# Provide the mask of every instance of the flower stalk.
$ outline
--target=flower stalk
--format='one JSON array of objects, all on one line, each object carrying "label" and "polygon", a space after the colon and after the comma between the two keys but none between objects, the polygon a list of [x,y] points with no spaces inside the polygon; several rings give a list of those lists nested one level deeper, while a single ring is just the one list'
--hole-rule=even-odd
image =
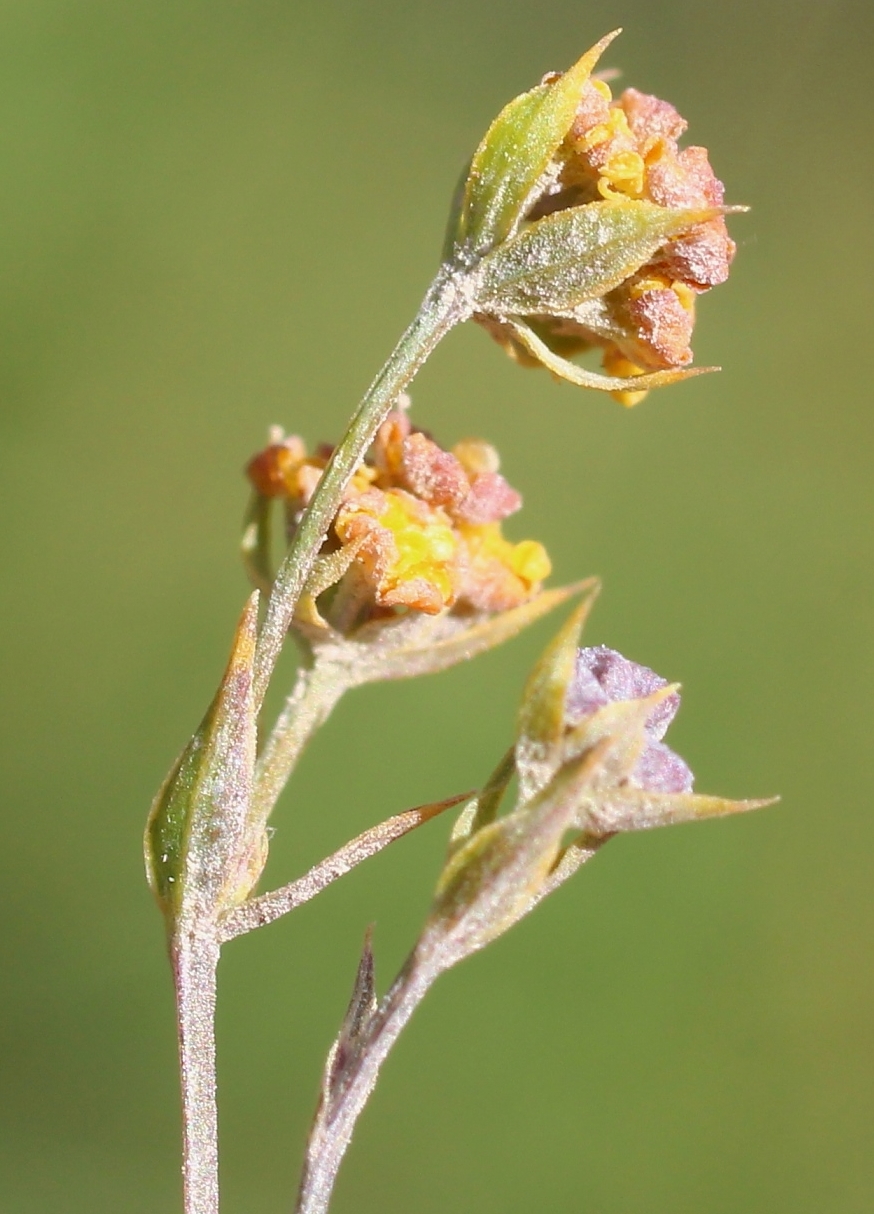
[{"label": "flower stalk", "polygon": [[329,463],[276,576],[259,639],[256,658],[255,699],[260,707],[299,601],[342,498],[343,491],[364,456],[382,422],[431,353],[454,326],[472,315],[473,307],[464,290],[464,280],[443,267],[425,297],[417,315],[362,399]]}]

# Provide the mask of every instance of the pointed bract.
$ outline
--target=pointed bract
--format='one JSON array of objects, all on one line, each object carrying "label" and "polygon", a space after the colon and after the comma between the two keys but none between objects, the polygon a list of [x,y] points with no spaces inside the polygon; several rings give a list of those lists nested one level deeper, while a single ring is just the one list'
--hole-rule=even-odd
[{"label": "pointed bract", "polygon": [[511,748],[505,755],[479,794],[466,804],[454,825],[450,838],[448,852],[450,858],[469,838],[483,827],[494,821],[499,810],[502,799],[516,770],[515,748]]},{"label": "pointed bract", "polygon": [[582,830],[590,831],[597,837],[619,832],[647,830],[665,826],[747,812],[775,804],[780,798],[738,801],[691,793],[655,793],[646,789],[623,787],[600,793],[590,799],[581,799],[575,824]]},{"label": "pointed bract", "polygon": [[459,264],[468,265],[515,232],[555,154],[570,129],[586,83],[602,53],[618,34],[618,30],[604,37],[570,69],[553,82],[543,84],[517,97],[505,107],[491,125],[473,158],[457,204],[455,229],[447,243],[449,255]]},{"label": "pointed bract", "polygon": [[568,688],[574,673],[580,633],[600,587],[596,584],[586,598],[571,615],[535,665],[526,684],[519,712],[517,728],[516,762],[520,777],[522,800],[526,799],[544,783],[549,773],[549,762],[565,731],[565,706]]},{"label": "pointed bract", "polygon": [[481,264],[477,303],[481,311],[498,315],[557,315],[570,312],[587,302],[607,294],[637,272],[667,242],[721,213],[718,209],[672,209],[642,200],[592,202],[542,217],[489,254]]},{"label": "pointed bract", "polygon": [[148,820],[144,841],[147,875],[156,898],[171,923],[189,912],[195,917],[211,919],[246,896],[256,882],[266,859],[266,836],[249,831],[249,819],[256,741],[256,726],[252,688],[252,676],[259,593],[254,592],[238,624],[229,664],[215,697],[201,725],[180,756],[155,799]]},{"label": "pointed bract", "polygon": [[524,322],[511,317],[507,319],[506,324],[533,360],[547,369],[557,378],[565,380],[579,386],[606,392],[632,394],[634,399],[621,401],[628,406],[639,403],[649,389],[669,385],[700,375],[719,371],[720,367],[704,367],[676,368],[630,376],[612,376],[590,371],[558,355]]},{"label": "pointed bract", "polygon": [[577,805],[597,772],[601,753],[597,750],[563,767],[542,792],[512,813],[480,828],[450,858],[439,880],[432,908],[415,953],[429,971],[448,968],[504,933],[538,902],[545,883],[560,857],[563,837],[574,824]]}]

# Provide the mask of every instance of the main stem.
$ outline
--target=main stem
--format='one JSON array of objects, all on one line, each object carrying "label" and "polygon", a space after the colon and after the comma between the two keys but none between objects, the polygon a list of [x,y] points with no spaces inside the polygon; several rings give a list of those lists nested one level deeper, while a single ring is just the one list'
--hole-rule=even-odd
[{"label": "main stem", "polygon": [[440,341],[454,325],[472,314],[465,296],[462,279],[443,267],[428,292],[416,317],[371,385],[357,409],[342,440],[335,450],[320,480],[276,577],[259,639],[256,659],[255,690],[256,708],[260,707],[296,607],[324,540],[339,507],[345,487],[363,458],[379,427],[403,391]]},{"label": "main stem", "polygon": [[219,1214],[219,1201],[215,1037],[216,972],[220,949],[215,938],[203,936],[193,931],[178,930],[170,945],[176,999],[183,1121],[183,1178],[185,1214]]}]

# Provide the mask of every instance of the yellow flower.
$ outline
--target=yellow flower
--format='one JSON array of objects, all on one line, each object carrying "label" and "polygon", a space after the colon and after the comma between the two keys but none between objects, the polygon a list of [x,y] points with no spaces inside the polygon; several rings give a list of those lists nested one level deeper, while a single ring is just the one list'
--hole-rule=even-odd
[{"label": "yellow flower", "polygon": [[441,508],[430,506],[401,489],[380,490],[371,489],[342,506],[335,523],[335,532],[343,544],[361,543],[356,560],[373,588],[376,603],[386,607],[403,606],[429,614],[436,614],[452,605],[457,595],[456,559],[458,544],[449,519]]},{"label": "yellow flower", "polygon": [[[496,613],[516,608],[536,597],[552,567],[543,545],[529,539],[514,544],[502,535],[501,522],[521,507],[521,497],[501,475],[498,451],[482,439],[465,438],[448,451],[413,426],[405,411],[396,409],[385,420],[366,459],[351,480],[321,554],[330,577],[315,593],[320,621],[346,634],[369,620],[406,610],[435,616],[456,607],[459,614]],[[323,445],[309,455],[302,440],[274,432],[268,447],[249,462],[247,473],[261,499],[282,498],[288,531],[291,535],[327,463],[331,448]],[[269,548],[269,533],[261,538],[262,549]]]}]

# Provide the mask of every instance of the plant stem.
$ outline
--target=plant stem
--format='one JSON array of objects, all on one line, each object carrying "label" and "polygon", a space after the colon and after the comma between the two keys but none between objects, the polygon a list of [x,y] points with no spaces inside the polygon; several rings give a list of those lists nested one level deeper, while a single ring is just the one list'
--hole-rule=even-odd
[{"label": "plant stem", "polygon": [[371,1018],[353,1058],[337,1080],[337,1091],[329,1087],[332,1062],[329,1058],[326,1088],[310,1135],[295,1214],[326,1214],[340,1164],[351,1139],[355,1124],[375,1086],[380,1068],[398,1037],[440,971],[417,967],[414,954]]},{"label": "plant stem", "polygon": [[214,1021],[216,996],[216,973],[219,951],[216,937],[186,930],[180,926],[171,942],[171,954],[176,1000],[183,1121],[183,1178],[185,1214],[219,1214],[218,1155]]},{"label": "plant stem", "polygon": [[371,385],[358,407],[342,440],[335,450],[321,478],[277,574],[259,639],[256,661],[255,688],[256,709],[260,707],[296,607],[321,546],[339,507],[344,489],[371,444],[378,428],[413,377],[451,328],[471,314],[471,307],[465,296],[464,280],[442,268],[425,297],[416,317]]},{"label": "plant stem", "polygon": [[351,682],[348,671],[338,664],[315,662],[312,666],[299,668],[294,687],[261,751],[256,766],[251,811],[252,817],[266,823],[304,748],[312,735],[325,721]]}]

